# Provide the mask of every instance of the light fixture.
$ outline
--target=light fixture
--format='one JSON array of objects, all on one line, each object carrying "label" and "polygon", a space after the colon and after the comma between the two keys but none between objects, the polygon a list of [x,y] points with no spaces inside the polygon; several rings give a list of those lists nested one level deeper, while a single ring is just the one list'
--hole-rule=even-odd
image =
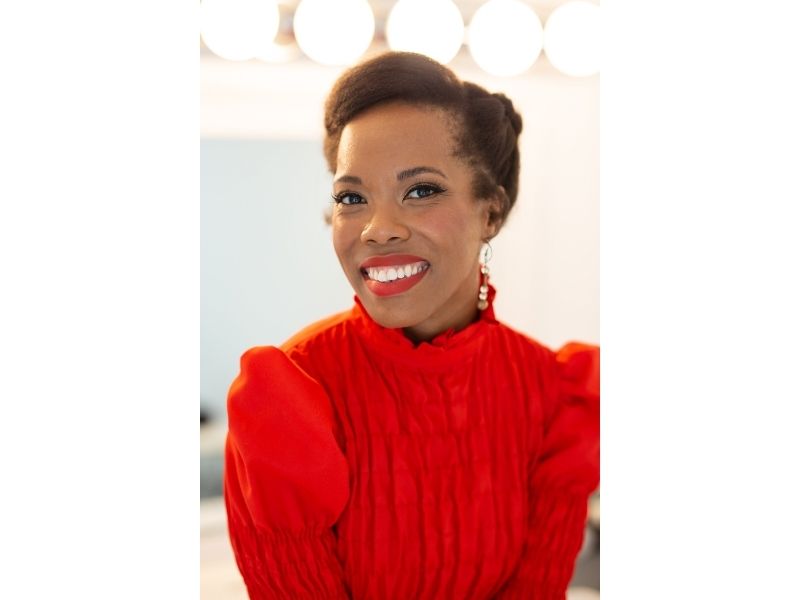
[{"label": "light fixture", "polygon": [[578,77],[593,75],[599,71],[600,61],[599,51],[600,17],[600,9],[597,5],[581,0],[575,0],[562,5],[553,12],[546,22],[544,33],[544,46],[546,55],[553,66],[564,74]]},{"label": "light fixture", "polygon": [[208,48],[220,57],[234,61],[251,59],[273,44],[279,25],[279,8],[273,0],[203,0],[200,6],[200,22],[202,39]]},{"label": "light fixture", "polygon": [[386,34],[389,47],[394,50],[416,52],[426,55],[441,63],[448,63],[454,58],[460,49],[464,39],[464,22],[458,7],[450,0],[399,0],[392,9],[386,22]]},{"label": "light fixture", "polygon": [[295,11],[294,20],[294,32],[296,40],[302,51],[315,62],[325,65],[349,65],[356,61],[368,48],[372,40],[375,27],[374,16],[367,0],[340,0],[336,2],[329,0],[302,0]]},{"label": "light fixture", "polygon": [[541,52],[543,35],[541,22],[533,9],[518,0],[491,0],[478,9],[470,22],[468,33],[468,42],[470,53],[477,64],[488,73],[498,76],[512,76],[521,74],[532,66]]}]

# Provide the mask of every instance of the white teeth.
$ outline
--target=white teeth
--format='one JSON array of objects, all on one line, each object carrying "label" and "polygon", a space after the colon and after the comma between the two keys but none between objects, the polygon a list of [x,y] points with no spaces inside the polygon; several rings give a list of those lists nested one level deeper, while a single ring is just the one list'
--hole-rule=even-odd
[{"label": "white teeth", "polygon": [[415,275],[424,271],[429,267],[428,263],[422,261],[420,262],[390,267],[369,267],[364,270],[368,278],[374,281],[385,282],[389,282]]}]

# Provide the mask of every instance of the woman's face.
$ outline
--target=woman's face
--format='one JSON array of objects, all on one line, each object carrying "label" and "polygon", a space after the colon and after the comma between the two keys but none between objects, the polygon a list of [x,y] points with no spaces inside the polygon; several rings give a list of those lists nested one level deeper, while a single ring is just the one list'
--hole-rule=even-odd
[{"label": "woman's face", "polygon": [[332,222],[334,248],[344,271],[362,304],[373,319],[384,327],[403,328],[412,340],[428,340],[448,328],[461,329],[475,319],[479,281],[478,258],[482,241],[495,233],[489,222],[490,202],[477,200],[472,193],[473,170],[462,160],[453,156],[452,122],[442,110],[395,103],[373,108],[356,117],[343,129],[338,150],[333,194],[335,199]]}]

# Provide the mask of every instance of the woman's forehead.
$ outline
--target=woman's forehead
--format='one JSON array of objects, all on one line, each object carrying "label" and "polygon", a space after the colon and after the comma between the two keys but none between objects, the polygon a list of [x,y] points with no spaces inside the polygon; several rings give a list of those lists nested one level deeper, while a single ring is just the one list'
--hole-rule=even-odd
[{"label": "woman's forehead", "polygon": [[386,133],[396,135],[401,132],[406,134],[423,133],[432,129],[437,131],[446,131],[452,128],[452,119],[446,110],[438,107],[412,105],[407,103],[391,103],[375,106],[361,113],[352,119],[343,129],[343,135],[348,132],[352,135],[354,131],[362,135],[372,133],[379,135]]},{"label": "woman's forehead", "polygon": [[346,125],[342,132],[337,155],[338,171],[344,166],[353,167],[391,162],[409,163],[410,158],[414,164],[429,164],[433,162],[448,163],[453,160],[453,122],[445,110],[426,107],[418,107],[405,104],[392,104],[373,108],[359,115]]}]

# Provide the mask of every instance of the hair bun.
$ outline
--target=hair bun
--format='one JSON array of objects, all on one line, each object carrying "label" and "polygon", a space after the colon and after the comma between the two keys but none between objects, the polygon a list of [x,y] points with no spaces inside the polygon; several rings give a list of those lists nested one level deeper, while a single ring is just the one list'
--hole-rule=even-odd
[{"label": "hair bun", "polygon": [[522,128],[522,117],[515,109],[511,100],[502,93],[493,93],[492,96],[499,101],[503,106],[505,113],[517,135],[521,134]]}]

